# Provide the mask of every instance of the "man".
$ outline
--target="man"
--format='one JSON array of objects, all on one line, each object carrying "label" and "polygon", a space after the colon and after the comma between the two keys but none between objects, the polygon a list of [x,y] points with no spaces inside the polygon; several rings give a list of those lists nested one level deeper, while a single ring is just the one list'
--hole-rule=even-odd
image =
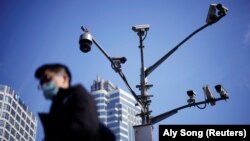
[{"label": "man", "polygon": [[[45,137],[44,140],[47,141],[97,141],[105,136],[104,138],[110,138],[114,141],[114,136],[111,131],[107,128],[99,124],[98,118],[94,101],[89,93],[82,85],[77,85],[71,86],[71,75],[69,69],[65,65],[59,64],[45,64],[38,68],[35,73],[35,77],[40,81],[40,87],[43,92],[45,99],[52,100],[52,104],[49,113],[39,113],[40,118],[44,128]],[[105,132],[106,134],[101,134]]]}]

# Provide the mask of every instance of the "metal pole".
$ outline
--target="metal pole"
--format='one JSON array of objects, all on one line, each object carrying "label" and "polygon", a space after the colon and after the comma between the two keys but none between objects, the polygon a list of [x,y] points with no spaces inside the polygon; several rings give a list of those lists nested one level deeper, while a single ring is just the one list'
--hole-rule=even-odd
[{"label": "metal pole", "polygon": [[200,31],[204,29],[210,25],[212,24],[210,23],[208,24],[206,24],[199,28],[193,32],[178,44],[171,50],[168,52],[154,64],[146,69],[145,71],[145,75],[146,77],[153,71],[171,55],[184,43],[193,36]]},{"label": "metal pole", "polygon": [[139,40],[139,44],[141,59],[141,65],[140,82],[140,86],[139,88],[141,92],[141,97],[140,97],[143,104],[143,110],[141,114],[142,120],[142,124],[147,124],[149,121],[148,109],[147,102],[147,93],[145,77],[144,68],[144,61],[143,48],[144,48],[142,36],[144,35],[145,31],[141,30],[138,32]]}]

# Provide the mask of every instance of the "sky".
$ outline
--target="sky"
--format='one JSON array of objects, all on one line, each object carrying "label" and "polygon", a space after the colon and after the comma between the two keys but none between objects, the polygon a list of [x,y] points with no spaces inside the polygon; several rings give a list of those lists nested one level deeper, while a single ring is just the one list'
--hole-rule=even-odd
[{"label": "sky", "polygon": [[[208,105],[206,109],[201,110],[196,107],[187,108],[168,118],[154,125],[153,134],[154,141],[158,140],[158,125],[179,124],[195,125],[200,124],[250,124],[250,101],[250,49],[250,2],[246,0],[229,1],[225,0],[208,0],[204,1],[194,0],[157,0],[153,1],[137,0],[129,0],[123,1],[107,0],[103,1],[77,0],[72,1],[66,0],[41,1],[35,0],[16,1],[0,0],[0,48],[1,52],[0,59],[0,84],[11,86],[35,115],[41,112],[48,112],[51,102],[44,99],[42,92],[37,89],[38,82],[34,77],[35,70],[44,63],[63,63],[69,67],[73,76],[73,84],[81,83],[89,90],[94,80],[99,76],[128,91],[127,87],[111,67],[110,63],[94,44],[89,53],[82,53],[79,48],[79,36],[83,33],[80,27],[85,25],[91,33],[106,52],[111,56],[126,56],[127,62],[122,65],[122,70],[133,90],[139,95],[140,91],[134,87],[140,83],[140,60],[139,39],[136,33],[131,29],[133,25],[149,24],[150,28],[144,43],[144,54],[145,68],[153,64],[192,32],[205,24],[209,5],[213,3],[221,3],[229,9],[228,14],[219,21],[203,30],[183,44],[180,48],[158,67],[147,77],[148,83],[154,85],[148,92],[152,95],[150,109],[154,116],[187,104],[188,97],[185,91],[192,90],[197,92],[196,101],[204,101],[203,86],[208,85],[215,97],[220,97],[213,87],[220,83],[227,91],[230,98],[226,101],[218,101],[215,106]],[[43,139],[43,129],[39,120],[37,135],[37,141]]]}]

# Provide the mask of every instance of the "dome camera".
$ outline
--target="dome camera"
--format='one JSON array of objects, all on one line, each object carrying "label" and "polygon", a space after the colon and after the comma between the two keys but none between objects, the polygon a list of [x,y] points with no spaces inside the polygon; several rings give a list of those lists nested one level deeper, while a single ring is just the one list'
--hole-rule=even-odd
[{"label": "dome camera", "polygon": [[93,40],[91,34],[87,32],[86,32],[80,35],[79,43],[80,45],[80,50],[85,53],[89,52],[91,50],[92,40]]}]

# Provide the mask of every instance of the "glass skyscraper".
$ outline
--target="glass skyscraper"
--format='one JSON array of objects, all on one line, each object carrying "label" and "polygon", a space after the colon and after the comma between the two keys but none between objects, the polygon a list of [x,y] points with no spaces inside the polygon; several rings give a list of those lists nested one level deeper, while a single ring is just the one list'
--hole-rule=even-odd
[{"label": "glass skyscraper", "polygon": [[135,125],[139,125],[141,124],[141,120],[140,116],[136,116],[138,113],[139,115],[141,111],[140,107],[134,105],[137,103],[135,99],[132,95],[133,94],[128,93],[114,85],[110,82],[109,81],[105,81],[99,77],[98,76],[96,81],[95,79],[91,88],[91,92],[96,102],[97,110],[100,121],[104,123],[107,127],[111,129],[115,135],[117,141],[134,141],[135,139],[133,126]]},{"label": "glass skyscraper", "polygon": [[0,141],[35,141],[36,139],[37,123],[37,119],[34,114],[30,112],[28,108],[24,103],[18,96],[13,89],[9,87],[4,85],[0,85]]}]

